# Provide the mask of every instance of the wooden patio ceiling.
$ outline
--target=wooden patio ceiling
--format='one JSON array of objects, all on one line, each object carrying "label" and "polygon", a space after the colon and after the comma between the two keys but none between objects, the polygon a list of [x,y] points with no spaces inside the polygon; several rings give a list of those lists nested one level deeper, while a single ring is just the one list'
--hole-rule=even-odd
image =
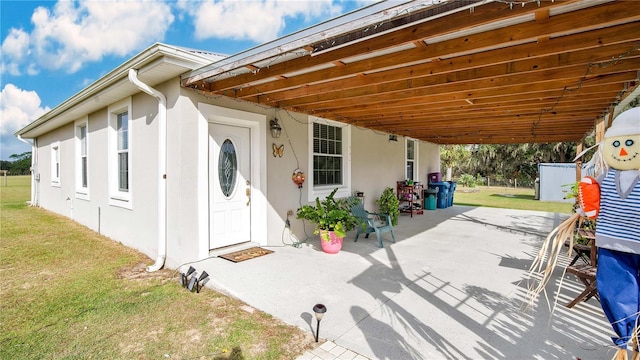
[{"label": "wooden patio ceiling", "polygon": [[[222,95],[270,106],[335,120],[370,129],[407,136],[440,144],[492,143],[497,144],[578,141],[593,130],[596,122],[612,111],[614,106],[638,86],[640,73],[640,5],[635,1],[559,0],[553,1],[472,1],[456,0],[425,6],[424,1],[392,2],[387,10],[363,16],[361,20],[318,29],[318,34],[300,37],[250,53],[238,55],[183,76],[182,85],[210,95]],[[357,29],[347,24],[359,24]]]}]

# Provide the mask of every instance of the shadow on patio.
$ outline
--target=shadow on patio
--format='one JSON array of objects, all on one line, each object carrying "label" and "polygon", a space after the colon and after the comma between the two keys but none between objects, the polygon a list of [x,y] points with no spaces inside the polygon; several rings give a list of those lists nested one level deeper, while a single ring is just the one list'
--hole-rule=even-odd
[{"label": "shadow on patio", "polygon": [[[581,285],[569,275],[565,280],[556,309],[552,316],[543,298],[535,309],[523,310],[527,288],[526,279],[528,268],[545,235],[563,219],[562,215],[538,212],[454,206],[412,217],[401,216],[399,225],[394,229],[398,243],[393,244],[385,237],[385,248],[379,249],[375,238],[353,242],[353,234],[348,234],[340,254],[330,255],[320,252],[318,243],[298,249],[290,247],[276,248],[274,254],[237,264],[220,259],[207,260],[205,270],[214,276],[213,286],[290,323],[311,331],[311,306],[320,302],[327,306],[320,336],[363,355],[377,359],[530,359],[609,358],[614,355],[608,340],[612,333],[595,298],[568,310],[564,305],[581,291]],[[558,268],[548,291],[555,294],[562,272]]]}]

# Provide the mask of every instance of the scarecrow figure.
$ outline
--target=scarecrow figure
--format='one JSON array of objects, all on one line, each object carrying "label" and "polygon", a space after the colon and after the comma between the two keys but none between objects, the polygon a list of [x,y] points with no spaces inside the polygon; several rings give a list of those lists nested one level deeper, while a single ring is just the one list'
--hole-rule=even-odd
[{"label": "scarecrow figure", "polygon": [[603,140],[599,145],[599,151],[594,157],[596,172],[603,171],[596,179],[583,180],[580,184],[579,201],[582,209],[575,215],[568,219],[550,233],[532,267],[532,271],[542,269],[542,259],[551,241],[551,252],[541,283],[531,291],[532,299],[543,290],[551,271],[557,262],[557,256],[567,237],[572,248],[573,234],[576,220],[581,216],[596,217],[596,245],[598,249],[598,260],[596,280],[597,289],[603,310],[617,336],[612,338],[613,342],[618,348],[615,359],[619,360],[627,359],[627,347],[631,342],[633,349],[633,360],[640,360],[638,351],[640,298],[640,106],[621,113],[606,132]]},{"label": "scarecrow figure", "polygon": [[597,179],[600,186],[600,208],[596,223],[596,245],[598,249],[598,262],[596,282],[602,308],[618,337],[613,339],[614,344],[619,347],[618,358],[625,358],[627,344],[633,341],[634,359],[638,358],[638,338],[637,329],[640,307],[640,108],[634,108],[619,115],[605,134],[601,149],[603,158],[609,169]]}]

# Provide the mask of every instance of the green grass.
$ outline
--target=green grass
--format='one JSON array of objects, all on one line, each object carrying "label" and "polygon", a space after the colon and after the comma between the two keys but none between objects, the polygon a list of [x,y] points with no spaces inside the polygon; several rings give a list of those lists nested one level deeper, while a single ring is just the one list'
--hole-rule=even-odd
[{"label": "green grass", "polygon": [[473,189],[466,188],[458,186],[455,192],[454,201],[455,205],[481,206],[486,207],[504,208],[564,213],[571,213],[573,202],[558,202],[540,201],[534,199],[535,195],[534,189],[522,188],[488,187],[480,187]]},{"label": "green grass", "polygon": [[28,177],[10,177],[7,188],[0,182],[0,359],[247,359],[294,359],[314,344],[312,334],[282,323],[259,311],[251,313],[242,309],[243,303],[206,288],[200,294],[188,292],[179,285],[174,272],[169,270],[147,273],[143,268],[154,261],[144,255],[100,235],[66,218],[41,209],[27,206],[26,201],[30,197]]}]

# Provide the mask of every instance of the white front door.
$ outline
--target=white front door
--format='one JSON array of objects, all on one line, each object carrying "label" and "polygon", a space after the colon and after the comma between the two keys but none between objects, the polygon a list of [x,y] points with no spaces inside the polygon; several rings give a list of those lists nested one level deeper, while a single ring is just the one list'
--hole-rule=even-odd
[{"label": "white front door", "polygon": [[251,241],[251,148],[250,129],[246,127],[209,123],[209,248],[213,249],[245,242]]}]

